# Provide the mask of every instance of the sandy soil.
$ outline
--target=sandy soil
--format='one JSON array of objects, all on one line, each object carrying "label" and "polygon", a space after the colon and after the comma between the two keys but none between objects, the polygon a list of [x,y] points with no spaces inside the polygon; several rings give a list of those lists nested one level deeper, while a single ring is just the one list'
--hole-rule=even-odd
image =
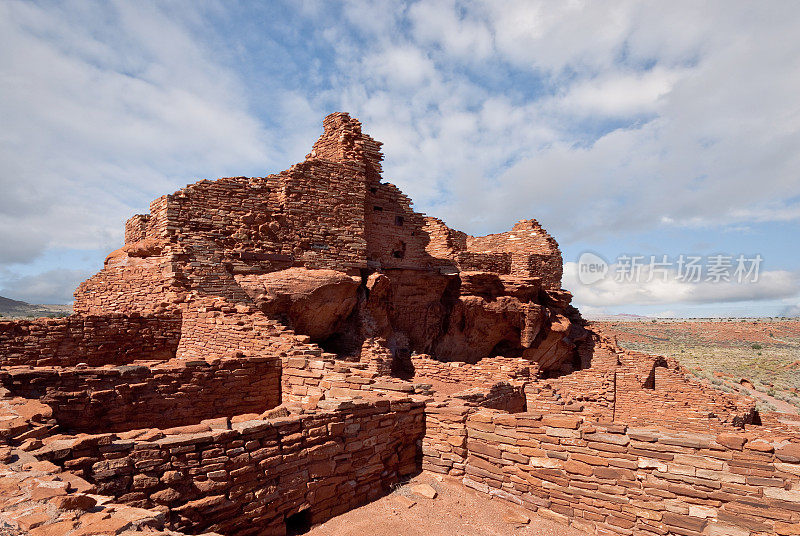
[{"label": "sandy soil", "polygon": [[775,411],[798,414],[800,407],[800,321],[775,319],[687,320],[659,319],[644,321],[620,321],[592,323],[616,334],[620,344],[626,348],[658,355],[672,356],[706,382],[722,390],[739,392],[756,398],[761,404],[759,409],[763,411]]},{"label": "sandy soil", "polygon": [[[586,536],[583,532],[561,525],[503,501],[490,499],[460,484],[457,480],[446,478],[440,482],[434,474],[422,473],[389,495],[369,504],[341,515],[311,529],[308,536],[485,536]],[[430,484],[439,493],[435,499],[428,499],[412,492],[410,488],[419,483]],[[530,522],[526,524],[504,520],[510,513],[521,514],[530,518]],[[416,503],[409,507],[409,499]]]}]

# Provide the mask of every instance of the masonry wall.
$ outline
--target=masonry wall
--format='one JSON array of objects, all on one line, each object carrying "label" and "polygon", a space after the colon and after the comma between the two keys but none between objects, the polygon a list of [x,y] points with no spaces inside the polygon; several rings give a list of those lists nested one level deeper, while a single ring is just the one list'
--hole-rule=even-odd
[{"label": "masonry wall", "polygon": [[130,506],[165,508],[172,528],[193,533],[210,530],[229,535],[260,534],[285,534],[285,517],[307,509],[313,522],[317,523],[361,505],[386,493],[401,477],[418,472],[418,444],[424,432],[421,404],[405,400],[386,401],[373,404],[341,403],[335,411],[319,412],[264,421],[260,420],[233,423],[230,430],[221,429],[203,433],[174,435],[152,440],[120,440],[108,435],[93,436],[46,448],[36,454],[83,475],[102,492]]},{"label": "masonry wall", "polygon": [[543,287],[549,289],[560,289],[563,272],[563,262],[560,253],[556,254],[534,254],[521,253],[517,254],[513,254],[510,271],[511,274],[522,277],[529,277],[534,276],[541,279]]},{"label": "masonry wall", "polygon": [[358,364],[336,361],[332,358],[332,354],[324,354],[320,351],[317,355],[312,352],[283,359],[282,388],[284,401],[314,406],[321,400],[327,397],[333,397],[363,395],[365,391],[372,390],[369,386],[375,382],[375,373],[364,369],[354,368]]},{"label": "masonry wall", "polygon": [[302,350],[304,338],[297,338],[293,332],[253,308],[241,305],[234,306],[224,300],[206,299],[192,303],[181,312],[181,336],[176,352],[177,357],[187,359],[202,359],[237,356],[279,357],[281,352],[289,351],[296,343],[296,351]]},{"label": "masonry wall", "polygon": [[520,384],[507,382],[497,382],[488,387],[474,387],[458,393],[447,399],[428,402],[425,407],[425,436],[422,442],[422,469],[456,477],[464,475],[468,451],[466,422],[469,416],[481,408],[489,408],[509,413],[517,413],[525,411],[525,398]]},{"label": "masonry wall", "polygon": [[74,292],[73,312],[80,314],[104,315],[111,313],[137,313],[150,314],[155,311],[163,309],[167,299],[181,289],[181,277],[169,255],[155,256],[144,258],[133,258],[122,256],[107,261],[104,269],[81,283]]},{"label": "masonry wall", "polygon": [[507,253],[511,255],[510,274],[519,277],[537,277],[541,279],[544,288],[560,290],[563,267],[561,253],[556,240],[544,230],[536,220],[523,220],[516,223],[511,231],[479,237],[467,237],[467,252],[487,254]]},{"label": "masonry wall", "polygon": [[14,368],[0,371],[0,383],[15,396],[38,400],[52,407],[52,415],[63,428],[72,432],[89,432],[124,431],[142,428],[167,428],[195,424],[205,419],[248,413],[261,413],[280,404],[280,360],[276,358],[251,357],[218,359],[208,362],[201,360],[175,360],[152,366],[124,366],[95,368],[43,367],[34,369]]},{"label": "masonry wall", "polygon": [[363,173],[355,166],[310,159],[279,174],[261,178],[230,178],[213,181],[201,181],[167,197],[168,209],[163,213],[168,223],[168,234],[183,237],[192,248],[191,255],[207,249],[206,254],[219,255],[222,262],[230,262],[234,273],[244,269],[243,264],[265,271],[289,267],[293,260],[300,260],[308,267],[345,269],[362,266],[365,251],[363,202],[365,189]]},{"label": "masonry wall", "polygon": [[441,266],[454,266],[453,262],[431,256],[427,248],[430,238],[425,231],[426,222],[422,214],[414,212],[411,207],[411,200],[394,185],[385,183],[368,184],[365,203],[365,215],[366,219],[365,234],[367,241],[367,257],[373,267],[392,268],[437,269]]},{"label": "masonry wall", "polygon": [[427,215],[424,219],[425,224],[424,228],[425,232],[428,236],[428,242],[426,249],[430,255],[439,258],[445,258],[452,259],[457,252],[465,251],[467,248],[467,234],[450,228],[441,220]]},{"label": "masonry wall", "polygon": [[80,363],[91,365],[116,364],[121,365],[131,363],[135,360],[166,360],[175,356],[180,336],[181,319],[175,314],[152,316],[112,314],[99,316],[76,314],[66,318],[0,321],[0,365],[5,367],[21,365],[40,366],[74,366]]},{"label": "masonry wall", "polygon": [[439,382],[463,385],[465,388],[472,387],[489,386],[503,380],[529,380],[536,377],[538,370],[537,364],[521,358],[492,357],[484,358],[474,365],[461,362],[445,362],[434,359],[424,354],[416,354],[410,357],[416,376],[434,379]]},{"label": "masonry wall", "polygon": [[678,534],[687,536],[714,535],[743,536],[754,534],[797,534],[800,526],[800,443],[779,439],[769,441],[738,433],[711,435],[630,429],[621,424],[603,425],[583,422],[579,416],[526,413],[511,415],[484,411],[471,414],[466,422],[468,452],[464,482],[468,486],[593,534]]},{"label": "masonry wall", "polygon": [[125,244],[130,244],[147,238],[147,232],[149,223],[150,215],[137,214],[127,220],[125,224],[125,234],[124,236]]},{"label": "masonry wall", "polygon": [[460,252],[456,254],[456,258],[459,269],[463,271],[481,271],[492,272],[504,275],[511,274],[512,268],[512,255],[509,253],[488,253]]},{"label": "masonry wall", "polygon": [[[75,294],[75,310],[81,312],[149,310],[177,294],[194,290],[204,296],[220,296],[235,302],[250,303],[250,299],[235,281],[234,274],[263,273],[298,266],[336,269],[356,275],[366,264],[365,219],[364,215],[365,181],[363,169],[354,164],[310,159],[279,174],[261,178],[225,178],[214,181],[201,181],[152,202],[150,216],[136,216],[126,223],[126,241],[137,239],[159,241],[163,246],[163,254],[140,257],[119,249],[110,256],[103,270],[79,286]],[[136,244],[130,241],[124,250]]]}]

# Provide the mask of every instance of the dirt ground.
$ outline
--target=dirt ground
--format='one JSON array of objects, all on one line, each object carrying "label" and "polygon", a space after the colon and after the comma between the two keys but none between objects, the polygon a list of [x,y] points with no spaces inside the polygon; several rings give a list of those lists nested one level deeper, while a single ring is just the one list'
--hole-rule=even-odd
[{"label": "dirt ground", "polygon": [[800,322],[796,319],[736,319],[702,320],[649,319],[643,320],[591,322],[616,334],[619,342],[623,347],[652,354],[674,357],[701,379],[724,391],[736,391],[758,398],[761,410],[797,413],[800,406]]},{"label": "dirt ground", "polygon": [[[441,481],[432,473],[422,473],[390,494],[378,500],[334,518],[311,529],[308,536],[475,536],[585,536],[585,533],[556,523],[504,501],[488,498],[462,485],[453,479],[446,478]],[[413,486],[421,483],[430,484],[439,494],[432,500],[416,494],[412,491]],[[512,514],[529,518],[529,522],[524,524],[511,520]]]}]

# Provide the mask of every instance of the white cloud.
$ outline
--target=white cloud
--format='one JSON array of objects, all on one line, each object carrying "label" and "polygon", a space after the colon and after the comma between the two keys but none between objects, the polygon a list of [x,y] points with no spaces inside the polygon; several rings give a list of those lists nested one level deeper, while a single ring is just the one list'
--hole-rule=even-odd
[{"label": "white cloud", "polygon": [[480,9],[460,10],[458,3],[453,0],[418,2],[409,7],[408,17],[412,24],[412,31],[416,42],[422,45],[432,45],[440,47],[446,55],[455,56],[464,61],[473,62],[487,59],[492,52],[494,39],[491,28],[479,16]]},{"label": "white cloud", "polygon": [[6,297],[34,304],[58,304],[71,303],[73,299],[72,292],[82,280],[86,279],[91,274],[83,270],[61,269],[54,269],[37,274],[25,276],[17,276],[3,277],[3,285],[0,289],[0,296]]},{"label": "white cloud", "polygon": [[434,76],[435,69],[433,63],[422,50],[416,47],[406,46],[396,46],[379,53],[366,57],[364,61],[364,68],[373,76],[381,77],[380,84],[386,86],[398,85],[402,88],[414,88],[430,83]]},{"label": "white cloud", "polygon": [[680,71],[657,68],[649,71],[626,73],[613,72],[575,84],[569,88],[568,92],[558,103],[565,114],[594,114],[609,117],[651,113],[656,113],[658,101],[669,92],[680,76]]},{"label": "white cloud", "polygon": [[[621,1],[611,5],[586,2],[463,2],[449,1],[418,1],[405,10],[389,9],[374,26],[392,25],[392,31],[371,32],[366,57],[343,27],[329,36],[342,51],[336,58],[340,70],[346,73],[325,96],[361,118],[368,132],[386,143],[386,174],[423,207],[445,218],[449,224],[476,233],[502,230],[513,220],[535,216],[565,242],[668,226],[687,227],[727,225],[755,221],[797,221],[800,217],[800,183],[795,176],[800,164],[800,83],[800,28],[789,4],[762,5],[756,18],[747,2],[645,4]],[[369,24],[365,14],[357,28]],[[408,23],[408,34],[399,30]]]},{"label": "white cloud", "polygon": [[649,281],[649,266],[644,266],[639,277],[632,281],[617,281],[618,265],[611,265],[608,276],[603,280],[591,285],[581,284],[577,276],[577,262],[566,262],[564,266],[563,286],[572,291],[575,303],[581,306],[606,307],[625,305],[700,304],[732,302],[773,300],[796,297],[800,292],[800,274],[782,270],[762,271],[755,282],[722,281],[718,282],[703,280],[697,283],[680,281],[674,270],[654,273],[653,278]]},{"label": "white cloud", "polygon": [[0,4],[0,98],[0,114],[5,125],[0,140],[0,188],[0,245],[7,246],[0,255],[0,264],[29,261],[48,247],[85,248],[106,248],[121,241],[122,223],[135,209],[146,210],[149,200],[190,182],[193,175],[213,175],[266,163],[266,133],[246,109],[244,93],[236,77],[212,61],[181,23],[148,4],[86,4],[44,8],[35,4],[11,1]]}]

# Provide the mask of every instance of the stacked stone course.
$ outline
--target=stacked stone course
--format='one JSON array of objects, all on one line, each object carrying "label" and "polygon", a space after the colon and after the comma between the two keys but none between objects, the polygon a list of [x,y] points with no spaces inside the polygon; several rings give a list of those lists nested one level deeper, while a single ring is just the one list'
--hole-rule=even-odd
[{"label": "stacked stone course", "polygon": [[50,445],[35,454],[81,475],[96,486],[99,492],[138,507],[166,511],[171,527],[192,533],[206,529],[228,534],[282,533],[285,517],[307,509],[313,522],[320,522],[379,497],[402,478],[417,471],[416,444],[423,434],[422,405],[406,399],[372,403],[341,403],[336,409],[273,419],[236,422],[206,432],[186,433],[148,438],[122,439],[112,434],[102,434]]},{"label": "stacked stone course", "polygon": [[800,521],[800,442],[781,439],[766,440],[739,433],[712,435],[692,433],[669,433],[659,430],[632,428],[619,424],[587,423],[575,415],[525,413],[510,415],[483,411],[469,416],[466,424],[468,452],[464,482],[467,486],[594,534],[679,534],[683,535],[796,534]]},{"label": "stacked stone course", "polygon": [[62,427],[72,432],[121,431],[139,428],[170,427],[193,424],[205,419],[232,416],[242,413],[261,413],[280,404],[280,360],[276,358],[251,357],[215,359],[211,361],[187,360],[168,361],[152,365],[91,367],[39,367],[32,369],[17,366],[0,372],[0,383],[16,396],[39,400],[52,408],[54,417]]},{"label": "stacked stone course", "polygon": [[129,364],[136,360],[166,360],[175,356],[181,329],[180,318],[176,315],[140,315],[135,313],[130,315],[117,314],[105,315],[72,315],[66,318],[21,320],[12,321],[0,320],[0,366],[26,365],[35,366],[73,366],[83,363],[90,365],[107,364]]}]

